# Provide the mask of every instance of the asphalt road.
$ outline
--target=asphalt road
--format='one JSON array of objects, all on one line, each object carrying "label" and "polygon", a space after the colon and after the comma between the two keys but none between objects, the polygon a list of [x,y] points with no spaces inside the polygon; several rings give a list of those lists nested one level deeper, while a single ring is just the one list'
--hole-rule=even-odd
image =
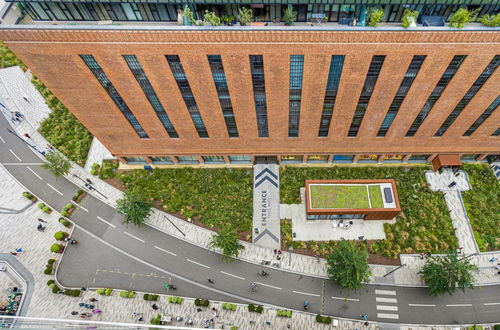
[{"label": "asphalt road", "polygon": [[[81,202],[81,206],[71,218],[83,232],[87,233],[91,238],[82,238],[79,244],[69,248],[68,255],[75,251],[71,259],[78,261],[61,270],[58,278],[65,285],[78,287],[95,280],[94,287],[103,287],[113,283],[122,283],[124,275],[109,271],[117,269],[127,273],[131,268],[135,274],[151,274],[168,277],[170,282],[179,288],[176,294],[198,297],[203,293],[206,298],[231,301],[258,302],[301,310],[305,299],[310,303],[310,312],[350,318],[359,318],[359,314],[367,314],[372,321],[424,324],[450,324],[500,322],[500,286],[490,286],[436,299],[429,297],[427,289],[372,285],[368,285],[358,292],[348,292],[322,278],[301,275],[275,269],[265,268],[271,275],[263,278],[256,273],[262,268],[257,265],[237,260],[228,265],[222,262],[218,254],[191,244],[146,226],[138,227],[122,225],[122,217],[116,210],[92,196],[88,196]],[[0,161],[11,174],[28,189],[55,209],[60,210],[79,188],[64,178],[55,179],[50,173],[39,166],[40,160],[21,138],[8,131],[9,123],[0,115]],[[127,279],[128,286],[133,289],[151,292],[162,292],[158,283],[163,281],[162,277],[143,281]],[[256,282],[259,286],[254,294],[251,290],[251,282]],[[206,283],[208,277],[215,280],[214,284]],[[76,271],[88,267],[89,272]],[[103,248],[98,248],[99,244],[105,244]]]}]

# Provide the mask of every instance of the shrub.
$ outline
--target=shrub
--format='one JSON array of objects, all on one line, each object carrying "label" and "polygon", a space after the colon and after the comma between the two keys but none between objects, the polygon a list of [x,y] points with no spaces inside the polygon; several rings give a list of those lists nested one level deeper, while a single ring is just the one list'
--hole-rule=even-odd
[{"label": "shrub", "polygon": [[465,23],[466,24],[472,22],[475,18],[475,14],[477,13],[477,9],[473,11],[468,11],[468,10],[464,8],[459,8],[453,15],[450,20],[450,21],[449,25],[453,27],[459,28],[463,28]]},{"label": "shrub", "polygon": [[131,298],[135,297],[136,293],[133,291],[121,291],[120,293],[120,297],[125,298]]},{"label": "shrub", "polygon": [[50,286],[56,282],[52,279],[47,281],[47,286]]},{"label": "shrub", "polygon": [[112,294],[113,290],[108,288],[109,289],[105,289],[105,294],[106,296],[110,296]]},{"label": "shrub", "polygon": [[494,324],[494,330],[500,330],[500,324],[496,324],[495,326]]},{"label": "shrub", "polygon": [[70,235],[67,232],[59,231],[54,234],[54,238],[59,241],[61,241],[68,237]]},{"label": "shrub", "polygon": [[493,27],[499,27],[500,25],[500,13],[499,13],[495,15],[491,15],[487,14],[482,16],[479,20],[484,26]]},{"label": "shrub", "polygon": [[157,301],[159,298],[159,296],[157,295],[150,295],[150,300],[155,301]]},{"label": "shrub", "polygon": [[415,23],[417,22],[417,20],[419,13],[417,10],[412,10],[408,8],[406,8],[403,15],[402,22],[402,26],[406,28],[408,28],[410,25],[409,17],[411,17],[413,18]]},{"label": "shrub", "polygon": [[195,299],[194,303],[197,307],[198,306],[208,307],[210,302],[209,301],[208,299],[197,299],[199,298]]},{"label": "shrub", "polygon": [[292,311],[290,310],[283,310],[277,309],[277,316],[282,317],[291,318],[292,314]]},{"label": "shrub", "polygon": [[105,289],[103,288],[98,288],[96,291],[96,293],[100,295],[104,295],[105,291]]},{"label": "shrub", "polygon": [[288,5],[286,9],[285,9],[283,13],[283,17],[282,17],[285,23],[285,25],[291,26],[295,22],[297,17],[297,13],[293,11],[293,9],[291,5]]},{"label": "shrub", "polygon": [[248,306],[248,310],[251,312],[255,312],[261,314],[263,311],[263,306],[257,305],[259,306],[252,305],[254,304],[249,304]]},{"label": "shrub", "polygon": [[151,319],[150,323],[154,325],[160,325],[161,323],[161,316],[159,313],[158,315]]},{"label": "shrub", "polygon": [[222,305],[222,309],[235,311],[237,307],[237,305],[235,304],[227,303],[223,303]]},{"label": "shrub", "polygon": [[73,204],[69,203],[67,203],[63,208],[63,210],[67,211],[71,210],[74,206]]},{"label": "shrub", "polygon": [[36,197],[30,193],[28,192],[23,192],[23,197],[27,198],[29,200],[34,201],[32,202],[36,201]]},{"label": "shrub", "polygon": [[66,295],[69,295],[67,296],[71,295],[71,290],[69,289],[65,289],[63,293]]},{"label": "shrub", "polygon": [[60,213],[62,216],[67,217],[68,216],[68,212],[66,210],[62,210]]},{"label": "shrub", "polygon": [[41,202],[37,204],[37,207],[42,210],[43,210],[44,206],[45,207],[47,206],[42,202]]},{"label": "shrub", "polygon": [[53,272],[53,268],[51,267],[49,267],[45,269],[44,272],[45,275],[51,275]]},{"label": "shrub", "polygon": [[72,290],[71,295],[74,297],[79,297],[81,293],[81,291],[79,290]]},{"label": "shrub", "polygon": [[210,26],[219,26],[222,24],[221,19],[217,16],[215,12],[210,12],[212,11],[205,10],[204,19],[204,21],[208,22],[212,25]]},{"label": "shrub", "polygon": [[149,294],[144,294],[143,297],[144,300],[149,300]]},{"label": "shrub", "polygon": [[55,243],[50,247],[50,251],[54,253],[62,253],[63,249],[63,246],[61,244]]},{"label": "shrub", "polygon": [[99,177],[100,179],[113,178],[116,176],[116,170],[119,166],[119,162],[116,160],[103,160],[102,166],[100,171],[99,173]]},{"label": "shrub", "polygon": [[72,198],[73,201],[75,202],[83,195],[85,191],[80,189],[81,190],[78,190]]},{"label": "shrub", "polygon": [[26,71],[26,67],[10,50],[4,43],[0,41],[0,67],[3,68],[14,66],[18,66],[24,71]]},{"label": "shrub", "polygon": [[369,16],[369,20],[368,25],[374,27],[378,25],[382,20],[384,13],[383,9],[379,8],[375,9],[373,9],[369,11],[368,16]]},{"label": "shrub", "polygon": [[54,258],[52,258],[48,260],[47,264],[49,265],[53,265],[55,263],[56,259]]},{"label": "shrub", "polygon": [[60,219],[59,217],[59,221],[63,226],[67,227],[70,227],[71,226],[71,222],[66,219],[61,217]]},{"label": "shrub", "polygon": [[60,290],[60,288],[56,285],[55,284],[52,288],[52,292],[54,293],[58,293]]},{"label": "shrub", "polygon": [[320,323],[331,324],[332,320],[331,317],[327,316],[323,316],[319,314],[317,315],[316,316],[316,321]]},{"label": "shrub", "polygon": [[168,298],[168,302],[170,303],[177,304],[182,304],[182,303],[184,299],[180,297],[174,296],[172,296]]},{"label": "shrub", "polygon": [[91,169],[90,171],[91,175],[92,175],[96,176],[95,175],[99,174],[100,165],[98,163],[94,163],[91,165]]},{"label": "shrub", "polygon": [[50,207],[46,206],[41,210],[45,213],[49,214],[53,211],[52,210]]},{"label": "shrub", "polygon": [[238,18],[240,22],[240,25],[244,26],[252,21],[253,15],[252,11],[250,8],[242,7],[238,9]]}]

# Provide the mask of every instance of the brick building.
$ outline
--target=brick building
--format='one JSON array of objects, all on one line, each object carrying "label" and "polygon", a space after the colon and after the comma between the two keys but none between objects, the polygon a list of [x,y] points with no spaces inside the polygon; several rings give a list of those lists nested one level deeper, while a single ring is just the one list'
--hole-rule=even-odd
[{"label": "brick building", "polygon": [[288,163],[374,163],[425,162],[440,154],[459,154],[463,160],[479,160],[500,153],[500,113],[496,110],[500,101],[500,30],[479,27],[461,30],[419,27],[411,30],[391,26],[378,28],[348,27],[333,25],[309,26],[188,27],[172,25],[48,25],[39,24],[0,27],[0,37],[110,151],[127,164],[246,164],[267,160]]}]

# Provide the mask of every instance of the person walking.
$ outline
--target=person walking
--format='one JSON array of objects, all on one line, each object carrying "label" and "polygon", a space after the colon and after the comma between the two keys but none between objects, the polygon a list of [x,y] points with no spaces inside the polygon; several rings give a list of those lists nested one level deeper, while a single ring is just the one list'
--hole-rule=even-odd
[{"label": "person walking", "polygon": [[309,302],[306,300],[305,299],[303,306],[305,311],[306,310],[307,311],[308,310]]},{"label": "person walking", "polygon": [[28,133],[24,133],[24,136],[29,139],[31,139],[31,137]]},{"label": "person walking", "polygon": [[40,222],[37,227],[37,230],[41,232],[42,232],[44,231],[46,227],[44,227]]},{"label": "person walking", "polygon": [[43,218],[38,218],[37,221],[41,223],[48,223],[48,222],[42,219]]},{"label": "person walking", "polygon": [[90,298],[89,301],[92,302],[97,302],[98,300],[94,298]]},{"label": "person walking", "polygon": [[369,320],[368,319],[368,315],[367,314],[364,314],[360,315],[361,319],[365,321]]},{"label": "person walking", "polygon": [[257,287],[257,285],[254,281],[251,285],[251,289],[254,294]]},{"label": "person walking", "polygon": [[159,309],[157,305],[155,304],[153,304],[152,307],[153,310],[158,310]]},{"label": "person walking", "polygon": [[10,254],[14,256],[18,256],[18,253],[14,251],[11,251]]}]

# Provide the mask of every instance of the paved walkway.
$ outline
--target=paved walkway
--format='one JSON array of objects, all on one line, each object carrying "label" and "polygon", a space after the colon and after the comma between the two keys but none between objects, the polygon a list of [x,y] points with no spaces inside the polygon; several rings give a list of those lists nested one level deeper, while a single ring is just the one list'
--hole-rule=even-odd
[{"label": "paved walkway", "polygon": [[[240,243],[246,247],[240,254],[239,259],[250,262],[257,263],[264,261],[270,261],[276,264],[281,269],[308,275],[318,276],[326,278],[326,261],[322,259],[318,261],[312,257],[284,252],[280,261],[276,261],[273,249],[263,248],[243,241]],[[146,223],[151,226],[168,234],[208,249],[208,245],[214,232],[195,225],[155,209],[151,216]],[[32,137],[27,142],[31,143],[41,150],[48,143],[35,129],[36,122],[31,124],[31,118],[43,117],[48,108],[33,102],[27,103],[21,108],[16,106],[24,96],[18,90],[14,88],[17,94],[11,94],[9,100],[5,101],[10,110],[0,108],[5,114],[10,119],[10,111],[21,111],[28,118],[16,126],[17,133],[22,136],[24,132],[28,132]],[[376,284],[413,285],[422,285],[415,272],[420,266],[419,262],[409,259],[406,267],[397,271],[392,275],[386,277],[382,276],[396,267],[379,265],[371,265],[373,274],[372,283]],[[92,179],[95,189],[101,193],[91,192],[93,195],[112,206],[116,205],[116,200],[122,197],[122,192],[96,177]],[[84,189],[82,180],[91,175],[83,168],[74,164],[67,178]],[[500,283],[500,279],[492,278],[488,275],[483,276],[481,274],[476,277],[478,284],[495,284]],[[431,188],[440,189],[449,177],[442,176],[438,178],[431,184]],[[466,176],[457,180],[457,185],[454,189],[466,190],[469,185],[461,180],[466,180]],[[477,261],[482,267],[486,267],[479,258]]]},{"label": "paved walkway", "polygon": [[107,148],[95,137],[94,137],[92,141],[91,147],[88,154],[87,159],[85,166],[85,170],[90,173],[91,167],[94,163],[98,163],[96,164],[102,165],[102,161],[105,159],[115,159]]}]

